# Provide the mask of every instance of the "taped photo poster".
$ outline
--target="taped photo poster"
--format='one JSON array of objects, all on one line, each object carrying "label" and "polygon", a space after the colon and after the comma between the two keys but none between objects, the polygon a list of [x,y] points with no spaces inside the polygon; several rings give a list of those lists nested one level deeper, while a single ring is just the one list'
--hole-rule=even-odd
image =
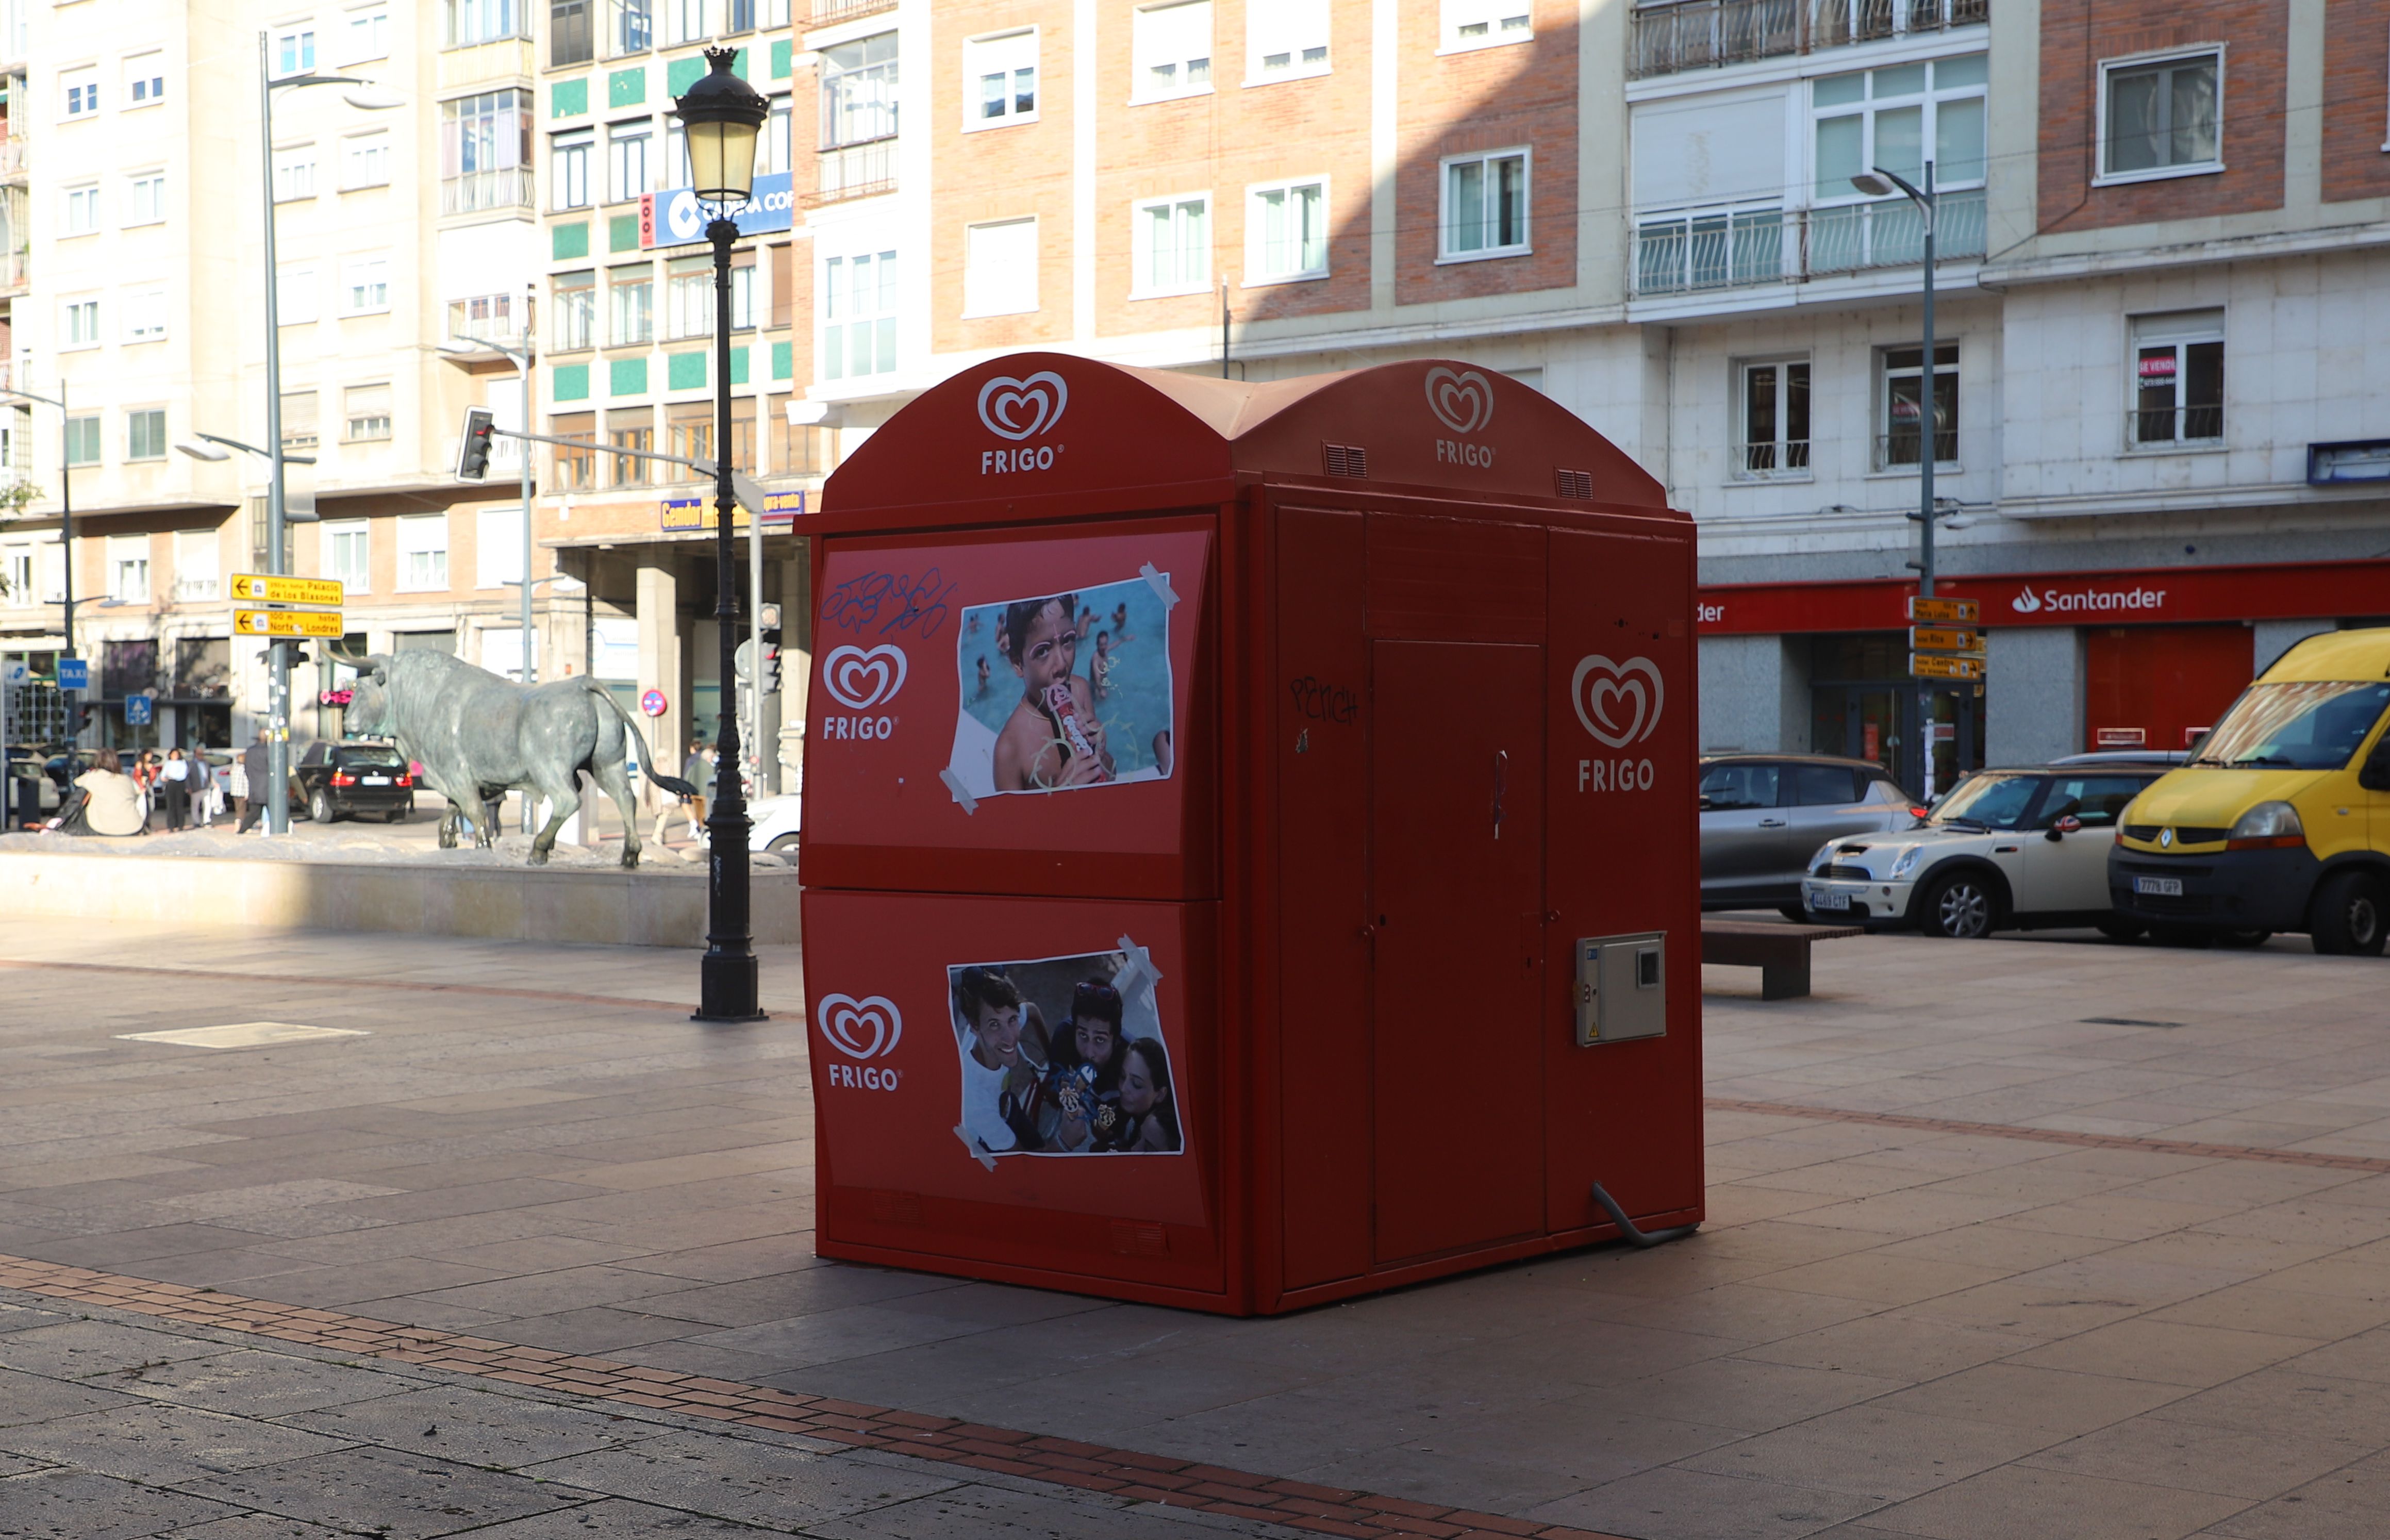
[{"label": "taped photo poster", "polygon": [[1174,733],[1168,604],[1155,581],[1136,577],[1079,591],[1031,596],[964,609],[957,643],[960,707],[948,772],[974,800],[1008,793],[1047,792],[1166,778],[1172,774]]},{"label": "taped photo poster", "polygon": [[1128,952],[949,966],[949,1002],[962,1072],[961,1133],[976,1156],[1176,1155],[1185,1148],[1176,1083],[1163,1041],[1151,979]]}]

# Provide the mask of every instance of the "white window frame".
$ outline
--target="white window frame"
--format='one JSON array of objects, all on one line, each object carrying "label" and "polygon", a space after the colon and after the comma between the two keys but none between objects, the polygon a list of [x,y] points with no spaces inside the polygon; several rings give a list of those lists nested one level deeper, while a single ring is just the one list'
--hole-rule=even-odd
[{"label": "white window frame", "polygon": [[[165,199],[166,172],[159,170],[134,173],[127,179],[125,227],[138,227],[163,223],[165,219]],[[145,188],[152,189],[148,195],[154,207],[147,212],[142,207]]]},{"label": "white window frame", "polygon": [[[318,196],[316,145],[312,142],[276,148],[272,157],[275,202],[309,200]],[[303,180],[305,190],[295,190]]]},{"label": "white window frame", "polygon": [[[1888,199],[1876,199],[1845,183],[1831,194],[1818,189],[1817,150],[1818,125],[1829,119],[1857,118],[1862,122],[1862,163],[1870,168],[1884,161],[1877,147],[1877,119],[1882,112],[1920,109],[1921,155],[1934,156],[1939,137],[1938,113],[1944,104],[1981,100],[1989,127],[1988,84],[1971,84],[1944,88],[1937,83],[1938,69],[1946,60],[1905,61],[1925,65],[1929,72],[1926,91],[1886,97],[1875,96],[1872,76],[1877,71],[1903,68],[1904,64],[1879,65],[1868,70],[1832,71],[1832,76],[1861,74],[1870,76],[1866,95],[1855,102],[1820,105],[1815,101],[1814,80],[1809,84],[1802,154],[1807,168],[1800,199],[1818,209],[1882,201],[1903,208],[1912,207],[1903,194]],[[1939,194],[1985,187],[1985,175],[1952,176],[1937,162],[1935,191]],[[1975,50],[1950,57],[1973,58]]]},{"label": "white window frame", "polygon": [[[394,592],[443,592],[450,587],[448,566],[451,545],[446,512],[401,516],[393,520],[398,558],[393,587]],[[437,581],[415,581],[417,558],[437,560]]]},{"label": "white window frame", "polygon": [[[351,256],[342,260],[340,292],[340,314],[345,317],[389,314],[392,308],[391,258],[386,251]],[[361,303],[356,296],[360,289],[366,291]]]},{"label": "white window frame", "polygon": [[[2221,450],[2227,446],[2225,431],[2229,422],[2229,401],[2221,399],[2215,404],[2217,433],[2194,438],[2185,433],[2189,413],[2197,409],[2184,400],[2189,381],[2189,346],[2212,343],[2222,349],[2226,381],[2229,381],[2230,353],[2226,327],[2227,314],[2223,307],[2204,307],[2193,311],[2148,313],[2127,316],[2126,386],[2127,414],[2125,453],[2134,456],[2172,455]],[[2165,439],[2144,439],[2140,434],[2142,404],[2139,370],[2143,351],[2167,348],[2173,352],[2173,435]]]},{"label": "white window frame", "polygon": [[[1533,251],[1533,204],[1534,165],[1532,146],[1519,146],[1444,157],[1439,163],[1438,265],[1452,264],[1531,255]],[[1512,244],[1463,251],[1454,248],[1455,214],[1451,202],[1452,172],[1456,167],[1474,162],[1490,168],[1494,162],[1516,159],[1521,162],[1520,240]]]},{"label": "white window frame", "polygon": [[[823,251],[815,285],[816,366],[817,379],[825,383],[886,379],[901,368],[903,295],[901,289],[903,265],[896,266],[894,278],[881,277],[886,263],[900,263],[897,249]],[[842,293],[849,292],[846,274],[858,262],[871,262],[875,293],[896,290],[887,303],[841,315],[831,310]],[[850,359],[854,351],[847,345],[852,327],[866,325],[872,327],[874,363],[879,364],[880,340],[887,340],[887,366],[858,374],[842,365],[835,372],[829,367],[831,348],[837,347]]]},{"label": "white window frame", "polygon": [[[1810,353],[1804,353],[1734,358],[1730,379],[1733,444],[1729,456],[1729,481],[1744,483],[1765,481],[1805,481],[1814,480],[1813,453],[1817,425],[1816,366]],[[1749,379],[1754,372],[1765,370],[1775,375],[1776,434],[1763,446],[1752,439]],[[1809,438],[1797,440],[1787,436],[1792,368],[1808,369]],[[1766,447],[1771,465],[1754,466],[1753,449]]]},{"label": "white window frame", "polygon": [[[1132,74],[1129,102],[1134,105],[1175,100],[1213,94],[1217,69],[1216,52],[1218,19],[1216,0],[1165,0],[1162,3],[1137,6],[1132,17]],[[1137,36],[1137,19],[1200,4],[1207,16],[1205,54],[1168,59],[1173,71],[1172,85],[1163,90],[1152,86],[1152,71],[1160,62],[1152,39]],[[1203,79],[1195,83],[1191,66],[1199,61],[1203,67]]]},{"label": "white window frame", "polygon": [[353,64],[390,58],[389,32],[390,28],[389,6],[379,0],[373,4],[353,6],[345,14],[342,31],[342,64]]},{"label": "white window frame", "polygon": [[97,297],[84,296],[63,300],[60,306],[59,350],[64,351],[96,348],[100,345],[100,302]]},{"label": "white window frame", "polygon": [[58,72],[60,119],[64,122],[79,122],[94,116],[98,112],[98,71],[96,65],[62,70]]},{"label": "white window frame", "polygon": [[[1215,201],[1210,189],[1137,200],[1132,206],[1133,272],[1129,298],[1134,301],[1213,292],[1214,283],[1214,245],[1216,237]],[[1176,231],[1188,206],[1200,206],[1204,225],[1202,241],[1203,271],[1200,279],[1184,279],[1173,285],[1154,285],[1148,281],[1152,269],[1152,233],[1150,214],[1157,210],[1171,210]]]},{"label": "white window frame", "polygon": [[311,19],[284,24],[271,30],[268,63],[270,78],[280,79],[314,72],[318,63],[318,41]]},{"label": "white window frame", "polygon": [[[100,185],[95,181],[62,188],[61,236],[70,238],[96,234],[100,228]],[[84,216],[79,222],[76,216],[79,208]]]},{"label": "white window frame", "polygon": [[311,263],[283,264],[278,272],[276,287],[276,314],[278,324],[284,326],[313,324],[321,317],[320,285],[316,267]]},{"label": "white window frame", "polygon": [[[601,334],[597,277],[594,269],[580,269],[569,274],[555,275],[551,279],[552,305],[552,330],[548,345],[552,352],[584,352],[598,345]],[[565,283],[566,278],[586,278],[586,282]]]},{"label": "white window frame", "polygon": [[[2220,173],[2227,169],[2224,155],[2227,121],[2228,49],[2221,41],[2100,60],[2098,69],[2093,187]],[[2171,62],[2191,62],[2204,57],[2214,58],[2217,75],[2216,98],[2217,143],[2213,160],[2119,173],[2106,171],[2110,143],[2110,105],[2114,73]]]},{"label": "white window frame", "polygon": [[[165,429],[167,408],[162,406],[148,405],[127,408],[124,413],[125,437],[123,461],[129,464],[154,463],[162,461],[167,457],[169,443]],[[154,452],[141,455],[135,455],[131,430],[135,418],[153,413],[158,415],[160,433]]]},{"label": "white window frame", "polygon": [[693,43],[710,41],[714,34],[711,27],[713,7],[709,0],[659,0],[662,47],[675,47]]},{"label": "white window frame", "polygon": [[[320,567],[325,576],[342,583],[345,595],[370,594],[371,520],[365,519],[323,521],[321,525]],[[341,558],[344,548],[362,556],[362,563],[353,567]]]},{"label": "white window frame", "polygon": [[128,344],[163,340],[168,334],[167,292],[162,287],[126,292],[121,296],[124,318],[124,340]]},{"label": "white window frame", "polygon": [[676,340],[713,337],[716,316],[711,257],[686,257],[669,260],[666,266],[664,305],[666,340]]},{"label": "white window frame", "polygon": [[[1330,276],[1332,264],[1333,204],[1331,177],[1323,174],[1248,185],[1244,197],[1246,226],[1244,266],[1241,288],[1322,280]],[[1322,262],[1317,266],[1279,273],[1268,272],[1264,263],[1266,225],[1262,203],[1270,194],[1283,194],[1312,186],[1319,189]]]},{"label": "white window frame", "polygon": [[[1036,215],[975,223],[965,225],[964,301],[961,315],[965,319],[1030,314],[1039,310],[1039,229]],[[992,276],[974,281],[971,248],[974,235],[982,231],[1013,230],[1028,226],[1031,254],[1026,289],[1026,303],[1020,302],[1022,296],[1016,292],[1009,298],[988,293]]]},{"label": "white window frame", "polygon": [[522,509],[520,502],[508,507],[479,507],[475,512],[475,586],[476,591],[501,590],[514,586],[524,574],[526,560],[522,541]]},{"label": "white window frame", "polygon": [[[151,49],[139,54],[128,56],[121,61],[121,83],[123,94],[122,110],[144,109],[161,105],[164,99],[164,55],[162,49]],[[144,93],[137,100],[135,91]]]},{"label": "white window frame", "polygon": [[[106,585],[108,597],[122,602],[147,602],[151,596],[150,574],[151,563],[150,536],[143,535],[108,536],[106,555]],[[137,583],[128,583],[130,577],[137,577]]]},{"label": "white window frame", "polygon": [[[1243,85],[1249,88],[1326,75],[1332,68],[1332,6],[1330,0],[1262,0],[1246,7],[1246,71]],[[1317,29],[1316,37],[1293,33],[1294,23],[1280,19],[1298,9],[1311,10]],[[1265,53],[1277,41],[1287,41],[1287,63],[1271,68],[1265,60],[1279,56],[1276,52]],[[1283,26],[1291,35],[1281,39],[1273,32]]]},{"label": "white window frame", "polygon": [[[1923,343],[1897,343],[1877,348],[1874,360],[1874,401],[1870,412],[1877,448],[1871,457],[1871,475],[1899,477],[1917,476],[1923,456],[1938,447],[1940,430],[1930,423],[1935,378],[1947,371],[1954,379],[1951,458],[1934,460],[1936,472],[1961,470],[1965,350],[1961,339],[1937,339],[1921,370],[1920,462],[1893,463],[1888,456],[1892,435],[1892,381],[1913,372],[1905,366],[1895,368],[1890,362],[1893,353],[1919,350],[1922,358],[1928,350]],[[1947,348],[1958,355],[1947,368],[1938,363],[1938,353]]]},{"label": "white window frame", "polygon": [[559,212],[594,207],[589,174],[597,140],[595,130],[585,127],[551,135],[549,148],[549,179],[551,186],[551,208]]},{"label": "white window frame", "polygon": [[[641,118],[607,124],[606,204],[633,201],[653,189],[655,138],[651,119]],[[635,178],[627,176],[623,151],[633,141],[638,142],[638,173]]]},{"label": "white window frame", "polygon": [[[1441,0],[1438,54],[1454,54],[1533,41],[1535,34],[1533,9],[1534,0]],[[1524,14],[1525,25],[1506,27],[1505,23]],[[1484,28],[1481,32],[1463,33],[1466,28]]]},{"label": "white window frame", "polygon": [[[1041,72],[1041,35],[1039,27],[1032,26],[966,39],[962,45],[962,129],[969,134],[1038,122],[1043,100]],[[984,115],[983,82],[990,74],[1003,77],[1002,110],[994,116]],[[1030,77],[1030,90],[1034,105],[1026,112],[1016,109],[1020,73],[1025,69]],[[1020,59],[1025,54],[1025,68]]]},{"label": "white window frame", "polygon": [[392,136],[387,130],[373,130],[344,136],[341,141],[341,191],[348,191],[391,186]]},{"label": "white window frame", "polygon": [[[656,339],[656,280],[652,263],[636,263],[608,270],[606,345],[617,347],[650,345]],[[627,307],[630,289],[644,289],[644,298],[635,311]],[[636,316],[636,327],[624,324]]]},{"label": "white window frame", "polygon": [[222,597],[221,536],[218,529],[176,531],[173,545],[173,597],[185,601],[211,601]]},{"label": "white window frame", "polygon": [[38,602],[33,594],[35,584],[35,546],[28,542],[8,545],[0,554],[0,578],[6,578],[5,606],[11,609],[30,608]]},{"label": "white window frame", "polygon": [[[366,382],[343,387],[341,443],[377,443],[392,442],[394,435],[394,390],[390,382]],[[382,391],[384,410],[377,418],[369,413],[360,417],[355,399],[360,391]],[[379,433],[359,434],[354,431],[357,422],[378,420],[383,425]]]}]

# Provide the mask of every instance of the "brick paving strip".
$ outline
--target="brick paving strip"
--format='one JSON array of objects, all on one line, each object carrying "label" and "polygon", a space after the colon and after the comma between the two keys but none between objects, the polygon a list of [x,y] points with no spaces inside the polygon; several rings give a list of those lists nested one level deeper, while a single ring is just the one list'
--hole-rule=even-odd
[{"label": "brick paving strip", "polygon": [[2016,1124],[1992,1123],[1757,1100],[1706,1097],[1703,1104],[1708,1110],[1862,1124],[1935,1133],[1971,1135],[2083,1148],[2129,1149],[2204,1159],[2238,1160],[2390,1174],[2390,1159],[2264,1147],[2208,1143],[2144,1136],[2113,1136]]},{"label": "brick paving strip", "polygon": [[1621,1536],[1304,1482],[1044,1435],[692,1375],[2,1254],[0,1287],[42,1296],[662,1411],[758,1427],[829,1442],[1326,1534],[1356,1537],[1431,1536],[1442,1540],[1624,1540]]}]

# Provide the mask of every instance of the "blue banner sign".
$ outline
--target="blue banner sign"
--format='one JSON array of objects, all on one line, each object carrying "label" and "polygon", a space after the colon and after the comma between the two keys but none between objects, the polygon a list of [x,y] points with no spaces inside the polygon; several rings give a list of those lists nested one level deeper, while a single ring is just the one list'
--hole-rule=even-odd
[{"label": "blue banner sign", "polygon": [[[712,205],[699,201],[691,188],[682,187],[643,195],[640,214],[640,245],[643,250],[699,243],[705,239],[705,228],[713,212]],[[756,177],[749,201],[732,207],[729,213],[741,236],[790,230],[792,226],[793,202],[792,174],[785,172]]]},{"label": "blue banner sign", "polygon": [[[703,495],[667,499],[662,502],[660,527],[662,532],[714,531],[719,525],[711,492]],[[804,488],[766,492],[765,520],[767,532],[775,527],[784,527],[806,511],[807,492]],[[735,510],[733,529],[747,529],[751,519],[743,507]]]}]

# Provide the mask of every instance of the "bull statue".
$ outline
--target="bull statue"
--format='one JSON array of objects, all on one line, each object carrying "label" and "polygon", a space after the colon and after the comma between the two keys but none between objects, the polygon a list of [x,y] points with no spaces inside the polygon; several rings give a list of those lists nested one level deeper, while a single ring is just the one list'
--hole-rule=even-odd
[{"label": "bull statue", "polygon": [[526,687],[443,652],[427,650],[360,656],[334,651],[336,659],[358,670],[345,720],[350,732],[394,738],[402,751],[423,766],[422,782],[449,802],[439,828],[441,848],[456,848],[463,809],[472,807],[476,846],[492,847],[496,830],[487,805],[508,789],[524,789],[548,800],[552,811],[532,843],[531,865],[546,865],[562,825],[580,806],[579,776],[585,772],[618,807],[624,824],[623,868],[636,868],[641,846],[626,761],[626,743],[636,744],[642,771],[657,786],[680,797],[700,794],[688,782],[658,772],[637,725],[600,684],[584,676]]}]

